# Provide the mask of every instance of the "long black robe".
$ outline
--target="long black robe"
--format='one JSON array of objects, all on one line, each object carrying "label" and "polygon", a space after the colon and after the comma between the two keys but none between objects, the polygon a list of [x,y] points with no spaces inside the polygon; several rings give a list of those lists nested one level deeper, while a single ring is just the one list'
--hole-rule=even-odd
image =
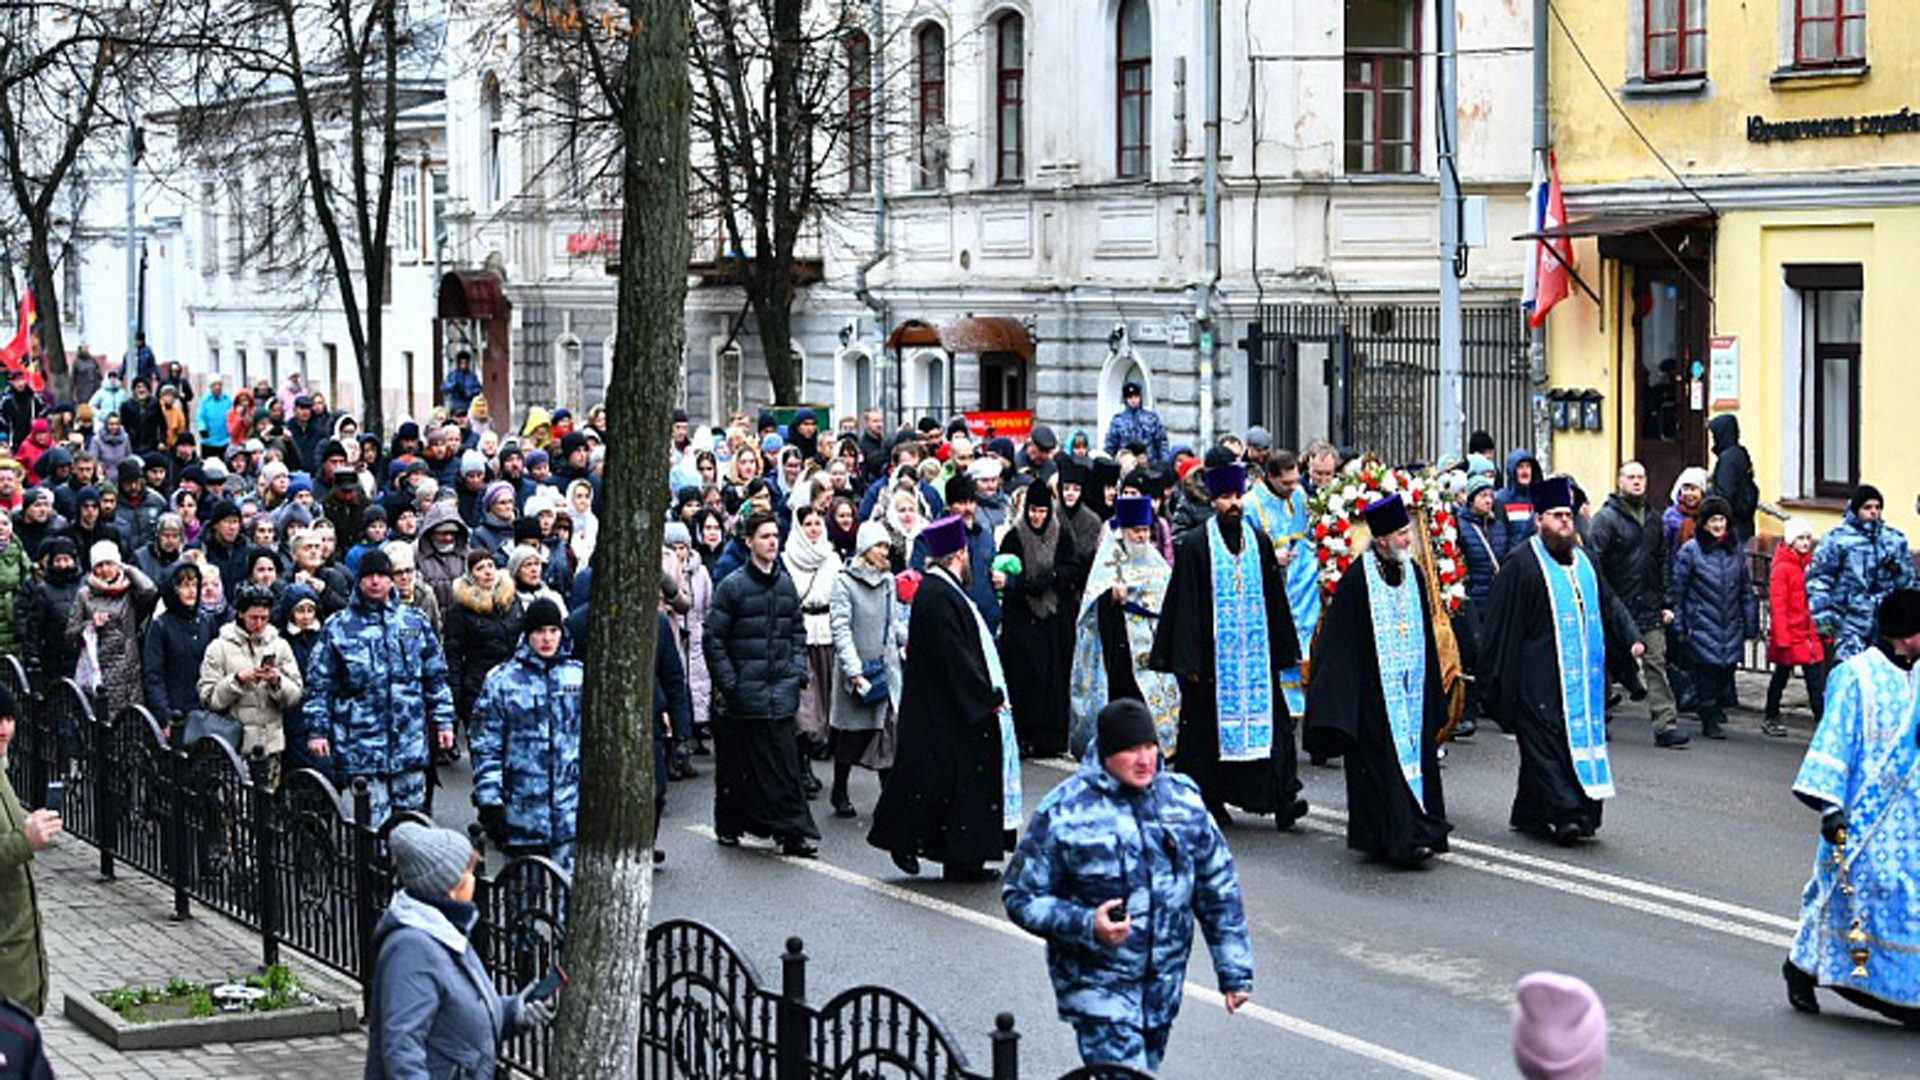
[{"label": "long black robe", "polygon": [[1401,573],[1411,572],[1420,595],[1421,621],[1426,652],[1421,751],[1424,806],[1416,800],[1402,775],[1383,696],[1366,574],[1357,563],[1343,578],[1326,610],[1313,646],[1303,740],[1310,754],[1344,757],[1348,800],[1348,847],[1394,861],[1409,861],[1416,847],[1445,852],[1451,826],[1447,823],[1438,753],[1438,734],[1447,722],[1446,701],[1441,689],[1439,655],[1430,617],[1431,603],[1422,577],[1410,563]]},{"label": "long black robe", "polygon": [[[1592,835],[1601,825],[1602,804],[1588,797],[1578,782],[1567,741],[1550,594],[1532,544],[1523,544],[1508,555],[1492,585],[1483,617],[1478,679],[1483,704],[1499,727],[1517,736],[1521,757],[1518,786],[1509,821],[1515,829],[1545,836],[1562,823],[1573,823],[1583,835]],[[1641,684],[1629,650],[1640,639],[1632,616],[1596,571],[1609,669],[1626,685],[1637,690]]]},{"label": "long black robe", "polygon": [[1299,778],[1294,724],[1278,681],[1279,673],[1298,662],[1298,641],[1286,594],[1286,572],[1279,567],[1269,540],[1257,529],[1223,525],[1223,540],[1232,551],[1245,541],[1255,542],[1260,562],[1269,640],[1269,676],[1273,679],[1274,739],[1270,759],[1228,763],[1220,761],[1214,644],[1214,602],[1208,529],[1192,529],[1176,543],[1171,576],[1148,667],[1177,676],[1182,696],[1178,750],[1172,765],[1195,779],[1210,810],[1218,811],[1228,803],[1254,813],[1285,813],[1302,789]]},{"label": "long black robe", "polygon": [[903,675],[895,765],[878,800],[868,840],[873,846],[894,853],[916,855],[952,865],[971,866],[1000,858],[1007,847],[1002,821],[1001,737],[996,714],[1004,694],[990,676],[970,600],[943,570],[929,569],[911,605],[908,654]]},{"label": "long black robe", "polygon": [[[1009,576],[1002,603],[999,647],[1019,745],[1025,756],[1053,756],[1067,753],[1071,707],[1069,678],[1074,642],[1074,623],[1091,553],[1081,553],[1068,520],[1063,519],[1057,533],[1051,576],[1043,577],[1030,572]],[[1019,529],[1009,529],[999,549],[1030,562]],[[1051,592],[1056,599],[1054,612],[1042,620],[1031,607],[1029,593]]]}]

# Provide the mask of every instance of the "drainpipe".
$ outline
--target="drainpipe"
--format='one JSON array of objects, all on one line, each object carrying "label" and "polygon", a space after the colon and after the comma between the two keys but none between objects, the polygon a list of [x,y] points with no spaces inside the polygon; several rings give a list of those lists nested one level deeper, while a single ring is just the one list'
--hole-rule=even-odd
[{"label": "drainpipe", "polygon": [[[1549,91],[1549,0],[1534,0],[1532,34],[1533,86],[1533,135],[1534,175],[1544,175],[1550,146]],[[1542,393],[1535,393],[1532,411],[1534,448],[1544,465],[1550,463],[1549,443],[1552,435]],[[1529,348],[1530,369],[1535,386],[1544,385],[1548,379],[1545,327],[1532,330]]]},{"label": "drainpipe", "polygon": [[1457,32],[1455,0],[1436,0],[1439,48],[1439,93],[1440,287],[1440,345],[1438,370],[1439,440],[1436,454],[1465,453],[1462,359],[1461,236],[1462,198],[1458,169]]},{"label": "drainpipe", "polygon": [[[873,210],[872,254],[855,268],[854,283],[856,297],[874,316],[881,345],[875,351],[875,377],[880,389],[880,398],[884,402],[889,384],[884,370],[887,360],[885,341],[890,331],[888,304],[869,287],[869,272],[888,258],[886,212],[886,167],[885,108],[875,106],[876,98],[869,89],[869,115],[872,131],[869,155]],[[875,0],[870,6],[871,55],[878,58],[880,43],[886,40],[885,0]]]},{"label": "drainpipe", "polygon": [[1195,306],[1199,331],[1198,364],[1199,445],[1204,449],[1214,442],[1214,296],[1221,274],[1218,161],[1220,150],[1220,23],[1219,0],[1204,0],[1204,56],[1202,77],[1205,89],[1203,192],[1205,223],[1205,279]]}]

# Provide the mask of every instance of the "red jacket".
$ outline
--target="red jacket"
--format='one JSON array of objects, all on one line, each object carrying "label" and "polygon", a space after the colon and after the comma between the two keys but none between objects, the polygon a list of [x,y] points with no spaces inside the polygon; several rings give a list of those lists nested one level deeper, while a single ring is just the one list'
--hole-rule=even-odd
[{"label": "red jacket", "polygon": [[1802,556],[1786,543],[1780,543],[1774,548],[1769,590],[1771,624],[1769,629],[1767,655],[1769,662],[1776,665],[1802,665],[1818,663],[1824,659],[1824,650],[1812,623],[1807,596],[1805,571],[1811,556]]}]

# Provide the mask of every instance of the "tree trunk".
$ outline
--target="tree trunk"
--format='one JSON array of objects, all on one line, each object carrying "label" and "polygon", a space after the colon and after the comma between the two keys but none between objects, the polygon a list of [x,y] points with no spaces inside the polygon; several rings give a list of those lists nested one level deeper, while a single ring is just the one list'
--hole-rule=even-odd
[{"label": "tree trunk", "polygon": [[667,425],[660,420],[674,406],[685,338],[684,309],[688,260],[687,191],[690,131],[689,0],[629,0],[631,23],[617,115],[622,147],[623,226],[614,365],[607,401],[609,434],[602,520],[609,531],[596,551],[585,690],[577,868],[570,900],[566,957],[575,984],[562,998],[556,1042],[556,1076],[583,1080],[636,1075],[655,828],[653,750],[658,717],[652,703],[661,529],[667,505]]},{"label": "tree trunk", "polygon": [[800,404],[803,392],[799,360],[792,349],[791,284],[791,259],[765,257],[754,262],[756,300],[752,305],[775,405]]},{"label": "tree trunk", "polygon": [[37,312],[36,333],[43,350],[43,373],[47,386],[58,399],[67,400],[71,398],[72,382],[61,327],[61,304],[56,291],[54,271],[50,254],[51,232],[40,221],[29,222],[31,237],[28,264],[29,285],[34,297]]}]

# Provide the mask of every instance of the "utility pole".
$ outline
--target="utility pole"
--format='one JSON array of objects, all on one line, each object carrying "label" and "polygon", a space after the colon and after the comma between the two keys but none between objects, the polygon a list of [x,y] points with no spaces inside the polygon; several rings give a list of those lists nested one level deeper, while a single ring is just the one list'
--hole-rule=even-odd
[{"label": "utility pole", "polygon": [[1439,443],[1438,454],[1465,453],[1462,354],[1461,275],[1463,267],[1461,237],[1464,208],[1458,173],[1457,33],[1455,0],[1436,0],[1436,21],[1438,26],[1440,243]]},{"label": "utility pole", "polygon": [[[1533,91],[1533,158],[1531,176],[1542,177],[1547,176],[1547,160],[1550,148],[1548,40],[1549,36],[1550,0],[1534,0],[1532,31]],[[1548,378],[1545,325],[1532,330],[1529,349],[1530,371],[1534,385],[1543,385]],[[1549,457],[1550,430],[1540,394],[1534,394],[1536,403],[1532,409],[1535,453],[1546,463]],[[1537,259],[1537,244],[1530,247],[1528,257]]]},{"label": "utility pole", "polygon": [[[133,357],[136,346],[135,339],[140,330],[139,264],[140,258],[136,221],[137,186],[137,169],[140,157],[141,136],[137,116],[130,114],[127,136],[127,159],[125,185],[126,304],[126,357]],[[137,373],[137,364],[123,371],[124,382],[128,387]]]},{"label": "utility pole", "polygon": [[1195,307],[1198,326],[1198,436],[1203,451],[1214,443],[1214,394],[1216,330],[1215,294],[1222,272],[1218,160],[1221,146],[1220,63],[1220,0],[1203,0],[1204,20],[1204,140],[1203,191],[1205,222],[1205,277]]}]

